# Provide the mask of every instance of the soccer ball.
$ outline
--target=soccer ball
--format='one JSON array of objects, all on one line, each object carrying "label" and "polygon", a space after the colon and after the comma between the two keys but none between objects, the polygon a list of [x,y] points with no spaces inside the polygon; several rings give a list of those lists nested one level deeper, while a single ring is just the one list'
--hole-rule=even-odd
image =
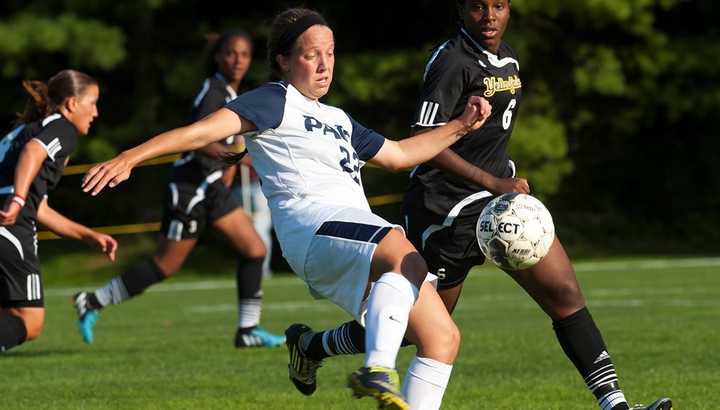
[{"label": "soccer ball", "polygon": [[480,215],[476,227],[476,236],[481,250],[485,256],[501,268],[508,270],[518,270],[530,268],[537,263],[547,254],[554,239],[554,226],[551,215],[544,205],[537,199],[529,195],[516,193],[508,193],[497,197],[487,204]]}]

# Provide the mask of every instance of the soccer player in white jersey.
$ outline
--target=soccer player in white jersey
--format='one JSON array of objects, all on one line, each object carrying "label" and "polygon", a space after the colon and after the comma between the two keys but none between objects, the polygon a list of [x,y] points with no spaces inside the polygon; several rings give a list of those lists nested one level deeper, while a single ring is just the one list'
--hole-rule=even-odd
[{"label": "soccer player in white jersey", "polygon": [[[271,208],[273,221],[284,256],[297,275],[304,280],[313,294],[330,299],[365,326],[367,351],[364,366],[350,375],[348,383],[356,397],[371,396],[377,400],[381,408],[401,409],[418,408],[439,408],[459,347],[460,335],[437,293],[424,261],[400,228],[371,213],[361,185],[360,166],[365,160],[391,170],[399,170],[427,161],[469,132],[482,126],[491,111],[487,100],[476,96],[470,98],[462,114],[445,125],[400,142],[390,140],[356,122],[341,109],[323,104],[319,101],[330,89],[334,65],[334,36],[323,17],[314,11],[300,8],[284,11],[275,18],[269,38],[269,53],[272,72],[281,81],[269,83],[241,95],[223,108],[195,123],[163,133],[111,160],[93,167],[83,179],[83,189],[95,196],[107,186],[113,187],[129,177],[131,169],[142,161],[165,154],[195,149],[234,134],[243,134]],[[417,356],[410,365],[401,394],[394,362],[404,335],[417,346]],[[291,352],[291,360],[302,365],[309,363],[299,352]]]}]

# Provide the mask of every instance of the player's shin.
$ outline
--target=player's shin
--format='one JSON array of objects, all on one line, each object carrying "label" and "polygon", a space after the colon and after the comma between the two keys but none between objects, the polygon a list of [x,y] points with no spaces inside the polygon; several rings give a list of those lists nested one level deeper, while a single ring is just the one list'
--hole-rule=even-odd
[{"label": "player's shin", "polygon": [[367,350],[365,363],[366,367],[378,366],[391,369],[395,369],[395,360],[406,330],[410,311],[418,296],[418,289],[403,276],[397,273],[387,272],[380,277],[373,287],[370,293],[365,320],[366,337],[365,342]]},{"label": "player's shin", "polygon": [[412,410],[432,410],[440,408],[445,390],[448,384],[452,369],[452,365],[428,358],[415,357],[410,364],[403,382],[402,392]]},{"label": "player's shin", "polygon": [[262,302],[262,291],[261,289],[263,258],[255,259],[244,260],[239,263],[236,273],[238,304],[238,328],[242,331],[249,331],[256,327],[260,322]]},{"label": "player's shin", "polygon": [[23,319],[13,315],[7,314],[2,314],[0,317],[0,352],[6,351],[16,346],[21,344],[26,340],[27,332]]},{"label": "player's shin", "polygon": [[112,279],[104,286],[98,289],[92,294],[88,294],[89,304],[97,303],[99,308],[112,304],[118,304],[142,293],[149,287],[164,280],[166,277],[162,271],[152,259],[140,263],[135,265],[119,276]]},{"label": "player's shin", "polygon": [[564,351],[580,373],[589,389],[596,397],[601,410],[623,410],[629,408],[623,392],[619,388],[617,375],[606,346],[602,338],[601,334],[587,308],[583,308],[564,319],[555,321],[553,325],[558,339]]}]

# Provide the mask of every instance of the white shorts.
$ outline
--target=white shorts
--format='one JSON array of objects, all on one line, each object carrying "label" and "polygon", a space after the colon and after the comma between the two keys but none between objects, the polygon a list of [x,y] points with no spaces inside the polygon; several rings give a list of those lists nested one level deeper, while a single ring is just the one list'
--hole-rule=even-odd
[{"label": "white shorts", "polygon": [[345,208],[335,214],[322,224],[311,239],[305,261],[304,272],[300,276],[307,284],[312,295],[318,298],[327,298],[340,307],[361,323],[364,310],[365,296],[372,258],[377,245],[391,229],[397,229],[404,233],[402,227],[388,222],[371,212],[355,208]]}]

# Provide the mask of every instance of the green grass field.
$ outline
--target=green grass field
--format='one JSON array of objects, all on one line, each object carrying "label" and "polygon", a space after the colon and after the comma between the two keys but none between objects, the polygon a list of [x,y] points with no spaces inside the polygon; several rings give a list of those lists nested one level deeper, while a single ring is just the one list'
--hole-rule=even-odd
[{"label": "green grass field", "polygon": [[[295,391],[287,377],[285,348],[236,350],[231,346],[236,315],[234,284],[230,276],[201,280],[181,275],[137,299],[105,310],[96,328],[96,344],[83,345],[76,331],[74,314],[68,298],[76,288],[56,284],[46,289],[47,314],[45,331],[41,339],[0,355],[3,378],[0,408],[115,409],[366,409],[375,407],[369,399],[354,400],[344,386],[346,375],[362,364],[361,356],[329,359],[319,372],[319,387],[315,395],[306,398]],[[676,409],[719,409],[720,351],[720,259],[583,261],[576,265],[589,305],[609,347],[628,400],[648,402],[663,394],[673,397]],[[509,278],[495,268],[483,268],[470,275],[455,317],[463,333],[462,347],[444,402],[445,409],[595,409],[594,400],[557,344],[549,320]],[[327,301],[312,301],[300,280],[290,276],[279,275],[265,282],[264,326],[277,333],[298,320],[317,328],[329,327],[348,318]],[[402,350],[398,365],[403,370],[414,353],[410,347]]]}]

